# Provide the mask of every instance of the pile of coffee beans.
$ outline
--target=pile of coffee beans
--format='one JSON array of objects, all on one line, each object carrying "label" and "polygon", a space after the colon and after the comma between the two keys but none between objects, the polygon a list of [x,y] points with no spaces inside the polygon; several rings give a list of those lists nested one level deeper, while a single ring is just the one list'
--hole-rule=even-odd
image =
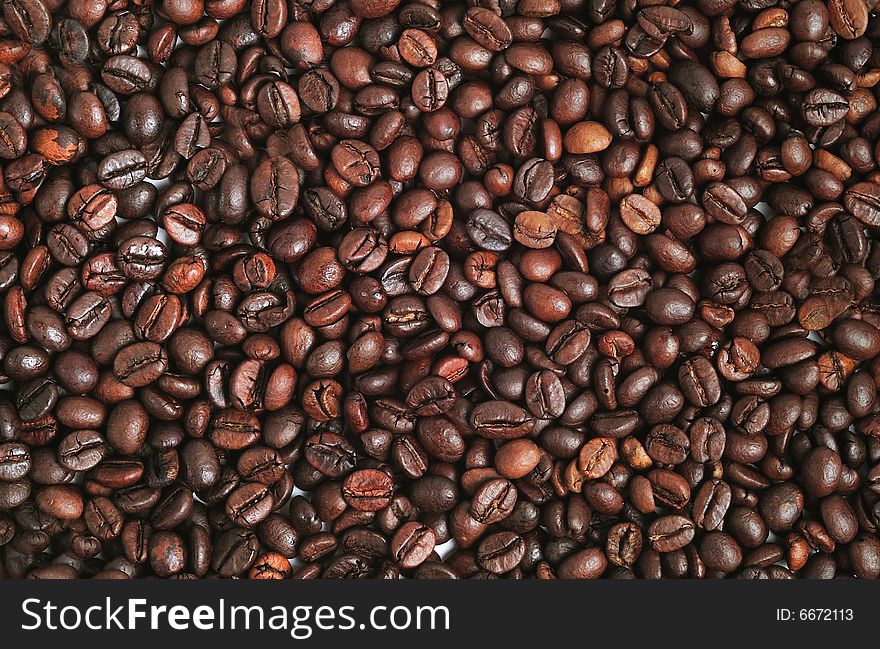
[{"label": "pile of coffee beans", "polygon": [[877,578],[880,574],[880,244],[880,19],[871,0],[4,0],[0,9],[0,576],[43,578]]}]

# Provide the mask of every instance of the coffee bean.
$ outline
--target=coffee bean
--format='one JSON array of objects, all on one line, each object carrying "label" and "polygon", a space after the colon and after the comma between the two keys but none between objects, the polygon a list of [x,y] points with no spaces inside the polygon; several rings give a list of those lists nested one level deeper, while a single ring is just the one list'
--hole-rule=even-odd
[{"label": "coffee bean", "polygon": [[362,511],[377,511],[387,506],[393,494],[393,484],[389,475],[381,471],[373,469],[362,469],[354,472],[347,476],[343,484],[343,498],[355,509]]},{"label": "coffee bean", "polygon": [[844,117],[849,108],[848,101],[841,95],[828,89],[812,89],[803,99],[802,110],[805,121],[812,126],[820,127],[832,125]]},{"label": "coffee bean", "polygon": [[856,39],[866,32],[868,21],[868,12],[866,6],[862,3],[849,0],[835,0],[828,5],[830,24],[836,34],[847,40]]},{"label": "coffee bean", "polygon": [[647,538],[652,548],[661,553],[675,552],[685,547],[693,540],[695,533],[695,527],[693,522],[684,516],[673,514],[660,517],[652,522],[647,531]]},{"label": "coffee bean", "polygon": [[511,439],[525,436],[534,428],[534,420],[524,409],[509,401],[487,401],[474,407],[471,414],[471,423],[477,433],[490,439]]},{"label": "coffee bean", "polygon": [[510,28],[505,21],[492,11],[479,7],[473,7],[467,11],[462,22],[463,29],[481,46],[493,51],[502,51],[508,48],[512,42],[513,38]]},{"label": "coffee bean", "polygon": [[430,557],[435,545],[435,533],[428,527],[421,523],[414,521],[410,521],[402,525],[397,531],[391,541],[391,551],[394,558],[405,569],[414,569]]},{"label": "coffee bean", "polygon": [[101,160],[98,167],[98,179],[101,184],[109,189],[125,189],[131,187],[146,178],[146,159],[141,152],[134,150],[123,150],[109,155]]},{"label": "coffee bean", "polygon": [[516,503],[517,495],[515,487],[507,480],[503,478],[488,480],[478,487],[473,496],[470,511],[473,518],[479,522],[487,525],[501,521],[510,515]]},{"label": "coffee bean", "polygon": [[6,443],[0,446],[0,479],[6,482],[14,482],[23,478],[28,474],[31,468],[31,458],[28,447],[22,444],[12,443]]},{"label": "coffee bean", "polygon": [[81,430],[72,432],[62,439],[58,448],[58,462],[64,467],[72,471],[86,471],[96,466],[108,454],[108,450],[99,433],[93,430]]},{"label": "coffee bean", "polygon": [[602,576],[607,566],[607,560],[603,552],[598,548],[588,548],[569,555],[563,560],[558,569],[558,577],[562,579],[596,579]]},{"label": "coffee bean", "polygon": [[537,466],[540,461],[541,455],[540,448],[530,440],[521,439],[511,441],[504,444],[498,449],[494,461],[498,472],[505,477],[512,480],[526,476]]},{"label": "coffee bean", "polygon": [[511,532],[498,532],[485,538],[478,547],[477,561],[482,568],[494,574],[503,574],[510,571],[521,561],[525,551],[525,545],[522,537]]},{"label": "coffee bean", "polygon": [[250,528],[254,527],[271,513],[274,504],[273,495],[266,485],[254,482],[248,482],[243,484],[230,493],[226,500],[225,509],[226,514],[232,522],[244,528]]},{"label": "coffee bean", "polygon": [[164,349],[158,344],[149,342],[140,342],[127,346],[118,352],[113,362],[113,368],[116,376],[122,383],[131,387],[143,387],[155,381],[167,369],[167,355]]},{"label": "coffee bean", "polygon": [[620,216],[625,225],[637,234],[642,235],[651,233],[659,227],[661,220],[661,213],[659,208],[653,203],[640,194],[630,194],[622,199],[620,203]]},{"label": "coffee bean", "polygon": [[575,154],[586,154],[604,151],[609,145],[612,139],[611,135],[605,126],[600,123],[592,121],[584,121],[570,127],[565,137],[565,148],[568,153]]}]

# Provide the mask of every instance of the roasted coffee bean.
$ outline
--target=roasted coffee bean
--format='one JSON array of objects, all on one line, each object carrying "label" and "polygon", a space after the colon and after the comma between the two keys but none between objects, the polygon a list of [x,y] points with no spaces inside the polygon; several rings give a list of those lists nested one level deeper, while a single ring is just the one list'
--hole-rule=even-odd
[{"label": "roasted coffee bean", "polygon": [[507,480],[503,478],[497,478],[485,482],[478,487],[473,496],[470,509],[471,515],[476,521],[487,525],[501,521],[511,514],[517,499],[516,488]]},{"label": "roasted coffee bean", "polygon": [[467,11],[462,21],[463,28],[479,45],[493,51],[502,51],[509,47],[513,39],[511,31],[507,23],[492,11],[479,7],[473,7]]},{"label": "roasted coffee bean", "polygon": [[435,545],[436,539],[434,531],[422,523],[410,521],[403,524],[395,533],[391,541],[391,555],[405,569],[413,569],[420,565],[430,557]]},{"label": "roasted coffee bean", "polygon": [[562,579],[596,579],[601,577],[605,571],[607,566],[607,560],[603,552],[598,548],[588,548],[568,555],[560,564],[558,570],[558,577]]},{"label": "roasted coffee bean", "polygon": [[629,522],[615,524],[609,531],[606,546],[606,554],[608,561],[616,565],[629,567],[634,565],[642,552],[643,544],[643,533],[637,524]]},{"label": "roasted coffee bean", "polygon": [[525,552],[525,544],[521,536],[511,532],[498,532],[487,537],[480,543],[477,553],[477,563],[484,569],[493,574],[503,574],[512,570],[521,560]]},{"label": "roasted coffee bean", "polygon": [[228,496],[225,503],[225,513],[233,523],[244,528],[253,528],[270,514],[274,505],[274,498],[272,493],[266,485],[254,482],[246,482],[231,492]]},{"label": "roasted coffee bean", "polygon": [[534,427],[534,420],[527,411],[513,403],[506,401],[486,401],[475,406],[472,411],[470,420],[477,434],[492,439],[510,439],[526,436]]},{"label": "roasted coffee bean", "polygon": [[393,483],[390,476],[385,472],[374,469],[361,469],[348,475],[343,483],[342,494],[348,504],[353,508],[360,511],[378,511],[388,505],[393,495]]},{"label": "roasted coffee bean", "polygon": [[147,164],[146,159],[141,152],[134,150],[123,150],[112,154],[102,159],[98,166],[97,177],[100,183],[107,188],[116,190],[129,188],[146,178]]},{"label": "roasted coffee bean", "polygon": [[6,443],[0,446],[0,479],[6,482],[14,482],[23,478],[31,471],[31,456],[28,447],[22,444],[12,443]]},{"label": "roasted coffee bean", "polygon": [[652,522],[647,531],[647,538],[652,548],[658,552],[665,553],[678,551],[688,545],[694,538],[696,529],[694,524],[691,520],[684,516],[674,514],[661,517]]},{"label": "roasted coffee bean", "polygon": [[158,379],[167,368],[168,363],[166,351],[160,345],[150,342],[140,342],[127,346],[119,351],[113,361],[113,368],[115,375],[120,382],[131,387],[143,387]]}]

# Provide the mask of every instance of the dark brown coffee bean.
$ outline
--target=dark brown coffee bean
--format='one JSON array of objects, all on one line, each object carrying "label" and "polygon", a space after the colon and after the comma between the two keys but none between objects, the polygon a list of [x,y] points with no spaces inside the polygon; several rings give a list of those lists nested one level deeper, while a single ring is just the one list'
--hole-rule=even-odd
[{"label": "dark brown coffee bean", "polygon": [[661,517],[652,522],[647,531],[647,538],[652,548],[661,553],[674,552],[683,548],[693,540],[696,529],[694,523],[689,519],[680,515],[674,514]]}]

